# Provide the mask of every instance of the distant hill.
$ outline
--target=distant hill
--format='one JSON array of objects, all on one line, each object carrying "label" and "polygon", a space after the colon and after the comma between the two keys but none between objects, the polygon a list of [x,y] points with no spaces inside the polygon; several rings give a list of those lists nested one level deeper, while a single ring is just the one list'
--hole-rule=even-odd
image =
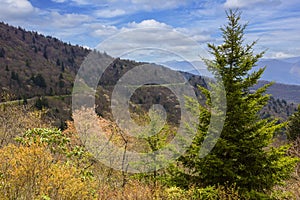
[{"label": "distant hill", "polygon": [[282,122],[286,121],[293,113],[297,111],[297,104],[292,103],[288,103],[287,101],[280,99],[276,99],[272,97],[271,97],[267,105],[260,111],[260,116],[261,114],[262,118],[275,118]]},{"label": "distant hill", "polygon": [[75,46],[71,45],[49,36],[46,37],[35,32],[30,32],[20,28],[13,27],[3,23],[0,23],[0,71],[1,75],[0,80],[0,91],[1,93],[8,89],[17,98],[28,98],[40,95],[55,95],[70,94],[75,75],[81,63],[90,50],[79,46]]},{"label": "distant hill", "polygon": [[[290,103],[299,104],[300,104],[300,85],[292,85],[277,83],[272,84],[267,90],[267,93],[272,94],[272,96],[276,99],[283,99]],[[270,82],[266,81],[259,81],[259,82],[254,88],[260,87]]]},{"label": "distant hill", "polygon": [[295,85],[300,85],[300,57],[294,57],[296,58],[282,59],[263,59],[257,63],[261,67],[266,66],[266,70],[262,76],[262,80],[270,81],[274,81],[278,83],[288,84]]}]

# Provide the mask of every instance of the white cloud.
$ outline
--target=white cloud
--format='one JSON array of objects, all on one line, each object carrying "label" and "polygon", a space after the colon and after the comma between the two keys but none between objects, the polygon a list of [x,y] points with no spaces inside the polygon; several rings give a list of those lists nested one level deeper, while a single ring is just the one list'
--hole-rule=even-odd
[{"label": "white cloud", "polygon": [[299,56],[299,50],[296,49],[300,41],[299,38],[300,27],[295,25],[300,23],[300,16],[288,13],[282,13],[279,17],[278,11],[273,13],[273,15],[267,16],[262,18],[256,17],[255,22],[254,20],[252,25],[250,20],[250,25],[247,31],[246,37],[247,41],[251,41],[259,39],[257,46],[260,46],[262,50],[268,49],[266,53],[265,57],[272,58],[290,57],[295,56]]},{"label": "white cloud", "polygon": [[167,9],[176,8],[180,6],[182,6],[188,3],[188,1],[176,0],[169,0],[165,1],[157,0],[150,0],[152,1],[146,0],[131,0],[132,5],[137,6],[138,6],[139,9],[146,10],[163,9]]},{"label": "white cloud", "polygon": [[120,16],[126,14],[126,12],[124,10],[120,9],[110,9],[108,10],[99,10],[94,12],[95,16],[105,18],[110,18]]},{"label": "white cloud", "polygon": [[183,57],[192,60],[198,60],[200,55],[204,57],[208,56],[205,49],[207,41],[212,39],[207,32],[199,31],[190,31],[184,28],[176,28],[164,23],[151,19],[150,19],[139,22],[131,22],[122,27],[118,28],[116,26],[100,24],[91,25],[90,28],[93,29],[92,36],[100,39],[100,45],[97,50],[104,51],[113,56],[142,61],[155,62],[161,62],[175,59],[180,61]]},{"label": "white cloud", "polygon": [[53,0],[51,1],[60,2],[67,2],[74,3],[78,5],[89,5],[97,7],[101,6],[109,6],[110,10],[113,11],[126,10],[126,13],[134,13],[140,11],[147,11],[160,10],[177,8],[185,5],[192,1],[193,0],[184,0],[186,1],[178,0],[169,0],[165,1],[157,0],[150,0],[152,1],[146,0],[100,0],[102,1],[96,0]]},{"label": "white cloud", "polygon": [[[107,5],[109,5],[107,4],[112,5],[114,3],[121,3],[124,1],[120,0],[122,1],[108,0],[64,0],[69,2],[71,2],[69,3],[75,4],[79,6],[85,5],[89,5],[97,7]],[[128,0],[123,0],[126,1]]]},{"label": "white cloud", "polygon": [[70,1],[74,2],[79,5],[87,5],[92,3],[94,1],[84,0],[72,0]]},{"label": "white cloud", "polygon": [[143,21],[139,23],[133,22],[129,23],[128,26],[130,28],[171,28],[171,27],[164,23],[159,22],[153,19],[148,19],[150,20],[143,20]]},{"label": "white cloud", "polygon": [[225,4],[224,2],[224,7],[227,8],[242,8],[258,6],[276,6],[282,3],[281,2],[280,0],[247,0],[226,0]]},{"label": "white cloud", "polygon": [[75,13],[69,14],[63,14],[63,15],[57,12],[53,11],[52,13],[51,11],[50,21],[51,19],[51,24],[55,27],[62,28],[66,28],[75,27],[82,24],[90,21],[91,19],[91,17],[87,15],[79,14],[73,14]]},{"label": "white cloud", "polygon": [[284,52],[277,52],[273,54],[273,58],[282,59],[283,58],[287,58],[295,56],[296,55],[286,53]]},{"label": "white cloud", "polygon": [[[155,62],[162,62],[167,60],[178,59],[176,60],[182,59],[181,56],[191,60],[199,59],[199,55],[206,57],[205,52],[202,46],[193,39],[196,39],[183,34],[171,26],[153,19],[150,19],[139,22],[131,22],[124,27],[119,29],[115,27],[108,27],[116,34],[111,37],[109,37],[102,41],[97,48],[98,50],[107,52],[109,54],[115,57],[120,57],[142,61]],[[101,35],[103,34],[103,29],[99,29],[95,32]]]},{"label": "white cloud", "polygon": [[196,35],[191,36],[192,39],[198,42],[207,42],[213,40],[209,34],[200,34],[202,35],[198,34],[194,34]]},{"label": "white cloud", "polygon": [[69,1],[67,0],[52,0],[53,2],[58,3],[63,3]]},{"label": "white cloud", "polygon": [[96,37],[111,36],[119,32],[119,31],[116,26],[107,25],[99,24],[101,25],[93,26],[95,30],[92,33],[92,35],[96,36]]},{"label": "white cloud", "polygon": [[25,0],[0,0],[1,7],[0,8],[0,16],[2,20],[6,20],[8,21],[13,20],[17,18],[22,18],[26,17],[31,14],[35,12],[36,10],[29,1]]}]

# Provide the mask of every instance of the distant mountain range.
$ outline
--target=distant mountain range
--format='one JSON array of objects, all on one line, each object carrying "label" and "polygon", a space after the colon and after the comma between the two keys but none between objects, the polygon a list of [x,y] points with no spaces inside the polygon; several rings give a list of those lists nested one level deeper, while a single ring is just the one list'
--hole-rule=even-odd
[{"label": "distant mountain range", "polygon": [[[262,67],[266,66],[265,72],[262,74],[261,81],[253,88],[255,89],[269,82],[274,82],[274,84],[269,88],[267,92],[271,94],[276,99],[285,99],[287,102],[300,103],[300,57],[292,57],[294,58],[278,59],[263,59],[257,63],[257,67]],[[192,61],[194,62],[180,61],[173,60],[161,63],[159,63],[165,66],[174,70],[181,71],[196,75],[212,77],[211,73],[207,71],[205,64],[201,61]],[[256,68],[253,69],[256,70]]]},{"label": "distant mountain range", "polygon": [[[298,57],[289,58],[283,59],[261,59],[258,63],[257,67],[262,67],[266,66],[266,70],[260,79],[267,81],[273,81],[277,83],[287,84],[292,85],[300,85],[300,56]],[[203,62],[199,61],[188,62],[186,61],[178,61],[174,60],[161,63],[159,63],[163,65],[175,70],[177,70],[191,73],[196,75],[209,76],[210,74],[206,69],[206,67]]]},{"label": "distant mountain range", "polygon": [[262,77],[263,80],[270,81],[274,81],[278,83],[289,84],[296,85],[300,85],[300,57],[293,57],[295,58],[279,59],[262,59],[258,64],[258,66],[266,66],[266,69]]}]

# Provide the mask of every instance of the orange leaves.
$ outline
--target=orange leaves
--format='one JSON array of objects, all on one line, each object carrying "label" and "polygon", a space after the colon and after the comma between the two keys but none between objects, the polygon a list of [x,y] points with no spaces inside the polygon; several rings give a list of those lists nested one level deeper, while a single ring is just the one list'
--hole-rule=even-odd
[{"label": "orange leaves", "polygon": [[22,194],[27,198],[32,198],[39,189],[40,184],[41,186],[41,181],[40,177],[43,177],[49,168],[51,164],[52,158],[51,154],[41,147],[34,145],[30,147],[26,147],[22,146],[18,147],[11,144],[0,150],[1,175],[2,173],[1,182],[1,196],[10,198],[17,197]]},{"label": "orange leaves", "polygon": [[55,163],[51,153],[43,147],[33,144],[30,146],[21,146],[9,145],[0,150],[0,199],[34,199],[41,198],[42,196],[51,198],[52,199],[93,199],[96,185],[92,179],[88,179],[82,180],[80,174],[80,170],[66,163],[58,162]]}]

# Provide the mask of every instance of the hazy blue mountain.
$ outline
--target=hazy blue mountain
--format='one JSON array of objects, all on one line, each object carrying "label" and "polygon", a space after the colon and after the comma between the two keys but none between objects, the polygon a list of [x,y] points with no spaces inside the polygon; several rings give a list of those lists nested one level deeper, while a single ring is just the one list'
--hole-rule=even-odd
[{"label": "hazy blue mountain", "polygon": [[298,62],[299,64],[300,60],[300,56],[298,57],[294,57],[282,59],[280,59],[286,62],[293,63],[297,63]]},{"label": "hazy blue mountain", "polygon": [[[277,83],[289,84],[294,85],[300,85],[300,57],[292,57],[294,58],[278,59],[263,59],[259,61],[257,67],[253,69],[256,70],[260,67],[266,66],[266,70],[262,76],[261,80],[271,81],[275,81]],[[206,76],[210,76],[210,74],[207,70],[203,62],[199,61],[194,61],[190,62],[186,61],[179,61],[174,60],[165,62],[159,64],[161,64],[175,70],[192,73],[192,74]]]},{"label": "hazy blue mountain", "polygon": [[259,62],[258,65],[259,67],[264,66],[266,66],[266,69],[261,79],[264,80],[270,81],[274,81],[278,83],[291,84],[295,84],[300,85],[300,61],[296,61],[300,58],[298,57],[296,58],[284,59],[280,60],[274,59],[266,59]]},{"label": "hazy blue mountain", "polygon": [[158,63],[169,68],[179,71],[186,72],[196,75],[206,76],[210,77],[211,75],[206,68],[205,64],[201,61],[194,61],[190,62],[186,61],[181,61],[171,60],[173,61],[169,61],[160,63]]},{"label": "hazy blue mountain", "polygon": [[[255,71],[260,67],[266,66],[266,69],[258,85],[253,88],[254,89],[268,83],[269,81],[273,81],[276,83],[268,89],[268,93],[272,95],[275,99],[285,99],[287,102],[300,103],[300,57],[293,57],[295,58],[279,59],[263,59],[259,61],[257,67],[253,67]],[[176,70],[185,72],[186,77],[190,73],[196,75],[206,76],[210,76],[210,74],[207,70],[203,62],[199,61],[188,62],[186,61],[178,61],[175,60],[161,63],[159,63],[174,70]],[[197,66],[199,70],[197,70]]]}]

